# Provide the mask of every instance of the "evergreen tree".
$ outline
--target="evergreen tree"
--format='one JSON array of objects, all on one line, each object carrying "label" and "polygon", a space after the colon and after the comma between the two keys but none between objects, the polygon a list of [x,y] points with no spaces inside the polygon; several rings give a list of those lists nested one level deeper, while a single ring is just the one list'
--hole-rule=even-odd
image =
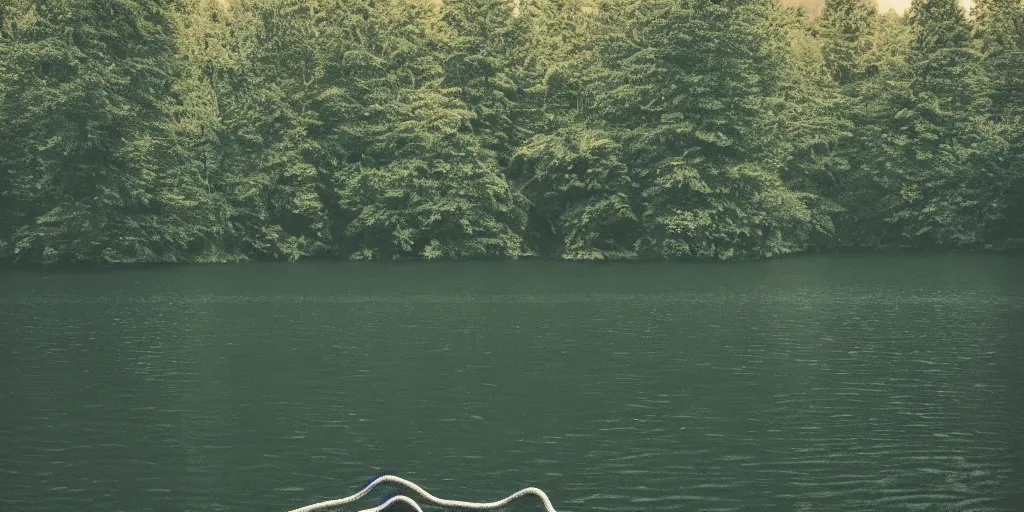
[{"label": "evergreen tree", "polygon": [[635,245],[642,256],[660,258],[704,258],[765,257],[801,249],[810,226],[810,213],[805,203],[782,183],[772,148],[778,143],[777,116],[771,112],[779,93],[786,35],[772,21],[777,4],[769,0],[752,2],[697,0],[689,2],[647,1],[609,2],[601,5],[609,22],[621,27],[603,40],[600,66],[606,70],[595,105],[609,127],[614,127],[626,150],[624,160],[641,187],[642,235]]},{"label": "evergreen tree", "polygon": [[840,205],[843,211],[834,216],[836,230],[833,243],[840,247],[877,247],[893,241],[892,226],[886,222],[888,194],[877,178],[877,171],[880,137],[887,133],[893,114],[884,105],[900,102],[897,96],[908,87],[907,55],[910,50],[913,33],[900,16],[892,12],[876,17],[871,33],[861,33],[870,40],[869,49],[864,58],[864,70],[861,79],[848,83],[840,89],[843,96],[840,108],[843,116],[851,122],[852,137],[843,141],[839,153],[845,164],[840,171],[833,174],[834,182],[826,194]]},{"label": "evergreen tree", "polygon": [[981,53],[984,66],[989,78],[992,89],[992,109],[996,122],[1013,124],[1024,111],[1024,78],[1019,71],[1021,65],[1024,61],[1024,4],[1019,0],[975,0],[973,13],[974,31],[973,35],[977,50]]},{"label": "evergreen tree", "polygon": [[[27,5],[17,2],[11,2],[0,5],[0,104],[6,103],[6,84],[13,79],[9,62],[11,55],[9,50],[13,47],[14,35],[17,28],[17,21],[28,12]],[[11,209],[12,179],[15,169],[0,166],[0,262],[7,258],[12,233],[16,226],[14,213]],[[7,139],[11,134],[0,132],[0,137]],[[0,118],[0,127],[6,126],[6,122]],[[1,141],[0,149],[4,149]],[[6,114],[0,110],[0,115]]]},{"label": "evergreen tree", "polygon": [[430,44],[427,11],[402,0],[377,1],[367,13],[369,31],[360,40],[360,47],[344,54],[347,63],[338,81],[350,84],[353,112],[341,133],[353,148],[338,187],[339,203],[347,215],[345,253],[359,259],[516,257],[524,253],[523,233],[525,218],[522,201],[500,172],[494,152],[482,143],[486,140],[462,130],[475,116],[458,97],[459,91],[444,86],[444,70]]},{"label": "evergreen tree", "polygon": [[871,47],[871,38],[877,16],[876,10],[872,4],[864,0],[827,0],[817,23],[818,32],[822,43],[822,52],[826,68],[836,82],[843,86],[856,82],[864,77],[868,63],[865,59]]},{"label": "evergreen tree", "polygon": [[954,0],[915,0],[908,15],[880,14],[865,0],[828,0],[815,21],[772,0],[451,0],[440,5],[394,0],[10,0],[0,3],[0,259],[34,262],[129,262],[288,259],[328,255],[361,259],[518,257],[535,251],[567,259],[768,257],[815,246],[966,246],[1005,249],[1024,246],[1024,56],[1024,5],[1018,0],[977,0],[970,22]]},{"label": "evergreen tree", "polygon": [[12,236],[12,251],[17,259],[32,261],[176,261],[185,257],[197,241],[212,236],[210,200],[186,164],[174,122],[172,89],[178,71],[172,2],[116,0],[40,0],[13,31],[4,53],[5,97],[0,109],[0,132],[4,141],[0,153],[0,169],[13,174],[8,197],[10,219],[18,226]]},{"label": "evergreen tree", "polygon": [[511,174],[530,201],[530,232],[534,244],[541,247],[544,253],[567,259],[580,260],[636,258],[635,243],[641,229],[635,203],[639,193],[628,168],[621,159],[623,148],[600,123],[591,106],[595,88],[600,87],[593,64],[596,57],[598,19],[581,2],[552,0],[520,3],[531,27],[529,53],[537,84],[528,91],[529,103],[536,113],[536,134],[518,150]]},{"label": "evergreen tree", "polygon": [[[835,203],[833,215],[835,229],[832,244],[844,246],[874,243],[870,240],[883,223],[875,218],[878,189],[870,166],[864,163],[864,147],[859,143],[867,138],[862,134],[874,121],[864,113],[868,106],[861,94],[869,80],[878,79],[879,69],[888,71],[903,65],[905,40],[901,38],[903,23],[898,17],[879,17],[872,4],[862,0],[826,0],[821,16],[815,21],[814,30],[820,43],[824,67],[832,85],[822,84],[820,91],[827,97],[830,90],[839,94],[830,98],[828,112],[822,114],[828,118],[834,118],[844,132],[842,136],[833,140],[829,147],[826,173],[816,175],[825,180],[818,182],[818,191]],[[818,136],[836,132],[824,131]],[[790,105],[802,103],[791,100]],[[865,237],[864,229],[871,233]]]},{"label": "evergreen tree", "polygon": [[205,247],[197,247],[193,257],[199,261],[231,261],[245,258],[238,251],[231,251],[231,192],[223,170],[223,143],[225,129],[222,122],[223,97],[232,93],[224,89],[225,76],[239,68],[238,53],[233,47],[235,36],[230,30],[232,17],[224,4],[216,0],[186,0],[181,3],[181,10],[178,14],[178,51],[182,64],[182,71],[174,86],[174,95],[180,99],[176,107],[177,128],[183,141],[192,173],[200,177],[203,187],[214,205],[216,238],[210,239]]},{"label": "evergreen tree", "polygon": [[327,110],[321,108],[320,96],[331,87],[323,79],[324,28],[336,17],[337,1],[270,0],[255,2],[240,2],[232,6],[232,26],[237,38],[213,90],[224,89],[218,96],[222,127],[219,139],[220,184],[233,206],[230,224],[230,250],[249,258],[297,259],[330,251],[332,231],[324,200],[331,180],[330,171],[314,164],[323,148],[321,139],[314,134]]},{"label": "evergreen tree", "polygon": [[910,245],[971,245],[979,243],[985,225],[998,213],[991,190],[985,185],[985,176],[990,172],[995,136],[983,120],[987,108],[984,79],[977,53],[970,49],[970,31],[964,13],[955,0],[914,0],[907,19],[912,35],[905,67],[898,67],[869,84],[865,100],[869,109],[861,146],[866,157],[860,162],[864,170],[871,173],[880,192],[880,200],[870,206],[892,230],[887,233],[882,227],[878,243]]},{"label": "evergreen tree", "polygon": [[522,96],[519,125],[528,131],[529,136],[551,133],[571,120],[579,120],[579,114],[584,114],[585,94],[595,58],[595,31],[597,24],[593,12],[583,0],[531,0],[519,2],[520,16],[529,28],[526,40],[524,74],[528,87]]},{"label": "evergreen tree", "polygon": [[632,180],[628,168],[620,159],[624,149],[603,130],[587,127],[583,121],[576,120],[568,122],[551,134],[538,134],[517,153],[518,161],[529,178],[522,185],[531,201],[534,222],[530,225],[536,242],[542,244],[549,253],[572,260],[631,259],[637,257],[634,246],[639,229],[639,220],[633,203],[639,192]]},{"label": "evergreen tree", "polygon": [[529,113],[525,108],[525,91],[529,86],[526,68],[528,32],[527,17],[520,16],[514,3],[508,0],[447,0],[442,3],[437,52],[441,55],[444,71],[444,87],[458,88],[460,100],[474,112],[467,126],[497,157],[500,166],[504,169],[516,148],[530,135]]},{"label": "evergreen tree", "polygon": [[1008,143],[996,159],[996,172],[992,177],[991,186],[1003,191],[999,199],[1004,207],[1001,217],[992,222],[987,234],[989,242],[996,247],[1024,247],[1024,75],[1021,71],[1024,67],[1024,4],[1019,0],[977,0],[974,5],[974,43],[981,56],[991,89],[990,119],[995,125],[997,133]]},{"label": "evergreen tree", "polygon": [[831,245],[835,235],[834,218],[842,215],[843,208],[834,200],[836,183],[850,168],[853,122],[850,112],[853,100],[838,83],[837,63],[834,59],[831,64],[825,57],[824,47],[828,46],[828,40],[815,37],[805,18],[797,9],[780,12],[780,24],[787,27],[789,44],[778,101],[779,122],[784,131],[776,147],[781,166],[781,177],[789,189],[797,193],[808,206],[811,214],[812,240],[816,246]]}]

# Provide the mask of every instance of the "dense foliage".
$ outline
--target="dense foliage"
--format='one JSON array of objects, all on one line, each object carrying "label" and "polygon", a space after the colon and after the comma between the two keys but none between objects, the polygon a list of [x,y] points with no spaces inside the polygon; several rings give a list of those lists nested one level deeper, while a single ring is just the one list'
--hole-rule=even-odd
[{"label": "dense foliage", "polygon": [[411,0],[10,0],[0,5],[0,259],[22,262],[164,262],[337,257],[358,259],[511,258],[534,255],[573,259],[704,259],[761,258],[806,250],[836,248],[937,247],[1009,250],[1024,247],[1024,6],[1021,0],[978,0],[969,14],[954,0],[915,0],[907,15],[881,14],[863,0],[828,0],[817,18],[769,0],[451,0],[441,4]]}]

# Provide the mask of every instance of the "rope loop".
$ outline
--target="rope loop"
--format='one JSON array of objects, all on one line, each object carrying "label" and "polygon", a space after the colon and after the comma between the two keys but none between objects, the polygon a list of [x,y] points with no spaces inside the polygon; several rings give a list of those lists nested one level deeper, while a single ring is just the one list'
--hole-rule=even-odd
[{"label": "rope loop", "polygon": [[[365,496],[375,487],[383,483],[393,483],[406,487],[432,503],[446,507],[458,507],[468,509],[481,510],[499,508],[521,497],[531,494],[540,498],[544,506],[546,512],[556,512],[548,496],[538,488],[532,487],[525,488],[501,500],[490,502],[473,502],[443,499],[434,496],[414,483],[394,475],[383,475],[369,482],[362,490],[348,497],[325,501],[295,509],[289,512],[314,512],[321,511],[351,503]],[[400,495],[393,497],[377,507],[366,509],[359,512],[381,512],[393,503],[402,502],[411,506],[418,512],[424,512],[417,502],[408,497]]]}]

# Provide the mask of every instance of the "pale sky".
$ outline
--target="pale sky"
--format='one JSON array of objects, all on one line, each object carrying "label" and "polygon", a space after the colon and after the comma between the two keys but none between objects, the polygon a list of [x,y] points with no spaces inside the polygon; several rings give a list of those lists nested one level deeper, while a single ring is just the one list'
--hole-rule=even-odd
[{"label": "pale sky", "polygon": [[[910,5],[912,0],[876,0],[880,12],[888,12],[891,8],[903,13]],[[781,0],[785,3],[792,4],[804,5],[812,12],[817,12],[821,7],[825,0]],[[968,11],[973,4],[973,0],[958,0]],[[215,0],[224,7],[227,7],[230,0]]]},{"label": "pale sky", "polygon": [[886,12],[891,9],[895,9],[900,12],[902,12],[910,6],[911,0],[878,0],[879,8],[880,12]]},{"label": "pale sky", "polygon": [[[895,9],[899,12],[904,12],[909,6],[912,0],[878,0],[878,3],[880,12],[886,12],[891,9]],[[972,0],[960,0],[960,3],[968,9],[972,4]]]},{"label": "pale sky", "polygon": [[[899,12],[903,12],[910,6],[911,0],[876,0],[879,8],[879,12],[886,12],[891,9],[895,9]],[[789,0],[785,3],[802,4],[819,8],[823,0]],[[959,0],[962,5],[969,10],[974,0]],[[217,0],[222,6],[226,7],[230,0]]]},{"label": "pale sky", "polygon": [[[908,9],[912,0],[874,0],[878,7],[880,12],[885,13],[894,8],[898,12],[902,13]],[[815,14],[819,12],[823,6],[825,0],[781,0],[783,4],[796,5],[802,5],[807,9],[809,13]],[[968,11],[973,3],[973,0],[958,0]]]}]

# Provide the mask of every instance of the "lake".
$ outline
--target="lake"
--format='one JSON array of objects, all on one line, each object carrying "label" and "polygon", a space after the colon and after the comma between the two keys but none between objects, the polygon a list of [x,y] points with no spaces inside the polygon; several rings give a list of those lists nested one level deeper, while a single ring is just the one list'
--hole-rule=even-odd
[{"label": "lake", "polygon": [[[442,498],[490,501],[531,485],[547,491],[558,511],[740,511],[1021,510],[1024,473],[1024,260],[1004,255],[806,255],[772,261],[722,264],[509,262],[248,264],[63,271],[0,270],[0,511],[284,511],[328,498],[350,495],[381,471],[407,477]],[[528,497],[508,507],[518,512],[543,511],[539,501]],[[343,510],[356,511],[379,504],[377,494]]]}]

